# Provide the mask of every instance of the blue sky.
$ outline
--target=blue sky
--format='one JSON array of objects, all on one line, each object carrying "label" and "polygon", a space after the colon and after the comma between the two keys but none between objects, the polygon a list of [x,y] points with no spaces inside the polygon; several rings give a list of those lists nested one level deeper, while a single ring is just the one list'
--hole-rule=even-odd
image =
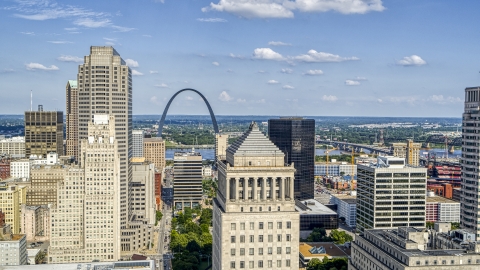
[{"label": "blue sky", "polygon": [[[0,0],[0,114],[21,114],[30,107],[30,90],[33,90],[34,105],[43,104],[46,110],[65,110],[65,86],[68,79],[76,79],[78,66],[89,53],[89,46],[113,46],[134,70],[133,85],[133,114],[161,114],[169,98],[178,90],[189,87],[199,90],[206,96],[217,115],[259,115],[437,116],[460,117],[463,109],[464,88],[480,85],[478,13],[480,1],[330,0],[190,0],[84,1]],[[170,114],[208,114],[206,107],[193,93],[185,92],[178,96],[170,109]]]}]

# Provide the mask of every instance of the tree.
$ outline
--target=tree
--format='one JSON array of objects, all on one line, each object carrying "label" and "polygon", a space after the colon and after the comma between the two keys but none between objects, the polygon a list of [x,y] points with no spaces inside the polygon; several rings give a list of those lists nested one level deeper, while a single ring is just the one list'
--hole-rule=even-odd
[{"label": "tree", "polygon": [[353,241],[353,237],[345,232],[346,231],[340,231],[335,229],[331,231],[330,236],[331,237],[335,244],[344,244],[345,242],[349,242]]},{"label": "tree", "polygon": [[426,227],[429,228],[433,228],[434,226],[434,222],[430,221],[427,221],[426,223]]},{"label": "tree", "polygon": [[459,229],[460,225],[460,223],[458,222],[455,222],[451,223],[451,230],[454,230]]},{"label": "tree", "polygon": [[323,228],[314,228],[312,232],[307,238],[306,240],[309,242],[331,242],[331,239],[328,237],[326,237],[326,230]]},{"label": "tree", "polygon": [[190,252],[199,252],[201,249],[200,245],[195,241],[191,241],[187,243],[186,249]]}]

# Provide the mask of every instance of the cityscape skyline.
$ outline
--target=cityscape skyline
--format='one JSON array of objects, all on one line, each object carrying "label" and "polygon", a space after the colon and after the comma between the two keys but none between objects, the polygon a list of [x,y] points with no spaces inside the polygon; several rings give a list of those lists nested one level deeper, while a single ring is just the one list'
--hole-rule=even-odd
[{"label": "cityscape skyline", "polygon": [[[243,0],[234,5],[231,0],[216,1],[210,4],[202,2],[177,3],[168,1],[146,1],[139,5],[108,2],[93,6],[89,1],[79,5],[73,2],[9,1],[0,10],[2,24],[11,26],[3,32],[3,38],[15,41],[2,45],[0,76],[4,85],[6,102],[1,113],[20,114],[29,108],[29,91],[33,90],[34,105],[43,104],[47,110],[63,110],[65,101],[54,89],[63,89],[66,79],[72,79],[87,52],[86,48],[91,45],[113,46],[123,55],[135,78],[135,98],[133,114],[159,114],[171,96],[180,89],[191,87],[201,91],[212,102],[216,114],[244,114],[246,108],[250,114],[266,115],[354,115],[371,116],[380,114],[391,116],[457,116],[461,114],[464,88],[477,85],[478,76],[472,56],[475,51],[474,19],[475,2],[469,5],[429,2],[416,3],[371,1],[313,1],[310,7],[299,0],[282,3],[271,0],[257,1]],[[205,114],[206,108],[195,96],[184,94],[175,101],[170,113]],[[140,21],[130,15],[143,13]],[[445,14],[450,14],[449,20],[445,20]],[[317,112],[320,105],[323,113]]]}]

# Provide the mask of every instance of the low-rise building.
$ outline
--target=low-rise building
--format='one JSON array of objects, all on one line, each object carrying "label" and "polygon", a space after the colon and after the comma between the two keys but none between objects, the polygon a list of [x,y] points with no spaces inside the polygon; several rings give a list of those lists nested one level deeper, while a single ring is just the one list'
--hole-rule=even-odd
[{"label": "low-rise building", "polygon": [[330,259],[335,258],[340,258],[344,257],[345,258],[350,255],[350,249],[345,246],[338,246],[331,242],[327,242],[323,243],[300,243],[299,252],[299,256],[302,268],[306,267],[310,260],[316,258],[322,261],[326,257]]},{"label": "low-rise building", "polygon": [[6,138],[0,139],[0,154],[6,154],[12,157],[13,158],[24,158],[25,156],[25,138],[20,136],[18,137]]},{"label": "low-rise building", "polygon": [[330,200],[330,204],[334,204],[337,205],[337,212],[339,219],[344,218],[345,220],[345,224],[350,227],[356,227],[356,192],[352,191],[350,195],[344,194],[333,194]]},{"label": "low-rise building", "polygon": [[299,201],[295,200],[295,207],[296,211],[300,213],[300,232],[302,236],[308,235],[314,228],[337,229],[338,227],[338,216],[336,212],[314,199],[308,199],[310,200]]},{"label": "low-rise building", "polygon": [[319,163],[315,163],[314,168],[314,175],[317,176],[322,176],[326,175],[331,176],[356,175],[357,173],[357,166],[355,165],[349,164],[346,162],[337,162],[333,159],[332,162],[326,163],[325,162]]},{"label": "low-rise building", "polygon": [[212,176],[212,167],[209,165],[205,165],[203,166],[202,167],[202,175],[204,179],[207,178],[211,178]]},{"label": "low-rise building", "polygon": [[431,191],[428,197],[427,195],[426,206],[426,221],[430,221],[437,222],[435,221],[446,222],[460,222],[460,203],[440,196],[434,196]]},{"label": "low-rise building", "polygon": [[30,170],[32,163],[32,161],[28,159],[22,159],[20,160],[11,161],[10,164],[10,174],[12,177],[29,179],[30,177]]},{"label": "low-rise building", "polygon": [[3,156],[5,157],[0,157],[0,181],[4,179],[6,179],[10,177],[10,165],[11,159],[8,157],[7,157]]},{"label": "low-rise building", "polygon": [[48,205],[38,206],[30,206],[23,204],[21,208],[21,224],[22,232],[26,235],[27,241],[48,241],[50,232],[50,209]]},{"label": "low-rise building", "polygon": [[8,224],[0,228],[0,266],[1,266],[27,265],[27,249],[26,236],[23,234],[12,234],[11,228]]}]

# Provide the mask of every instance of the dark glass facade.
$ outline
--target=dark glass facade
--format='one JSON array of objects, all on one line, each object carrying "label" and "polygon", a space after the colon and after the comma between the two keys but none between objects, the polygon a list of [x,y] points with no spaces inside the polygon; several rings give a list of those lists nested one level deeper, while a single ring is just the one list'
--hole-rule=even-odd
[{"label": "dark glass facade", "polygon": [[294,189],[294,193],[295,199],[301,200],[314,199],[314,173],[315,151],[315,119],[289,118],[270,119],[268,122],[268,132],[270,140],[285,153],[285,162],[289,164],[293,162],[296,170],[295,174]]},{"label": "dark glass facade", "polygon": [[338,218],[337,214],[300,214],[300,231],[308,230],[312,230],[315,228],[323,228],[329,230],[334,229],[338,229]]}]

